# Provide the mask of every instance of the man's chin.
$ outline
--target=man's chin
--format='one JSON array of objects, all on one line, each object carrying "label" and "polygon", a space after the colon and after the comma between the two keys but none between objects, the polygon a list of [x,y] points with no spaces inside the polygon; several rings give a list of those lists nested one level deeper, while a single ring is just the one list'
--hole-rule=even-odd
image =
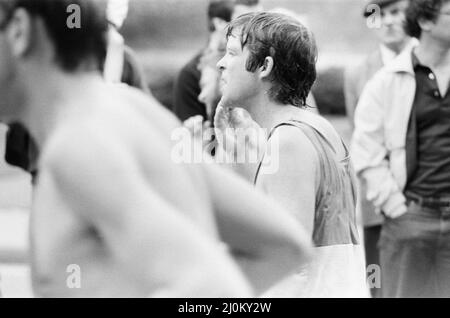
[{"label": "man's chin", "polygon": [[385,34],[383,37],[383,43],[386,45],[399,45],[403,43],[405,41],[406,35],[402,34],[400,34],[393,32],[392,32]]},{"label": "man's chin", "polygon": [[226,92],[225,85],[225,84],[221,82],[220,84],[219,82],[219,91],[222,97],[223,96],[224,96]]},{"label": "man's chin", "polygon": [[231,100],[226,98],[227,97],[222,97],[220,100],[219,104],[221,107],[228,108],[234,108],[238,107],[237,103],[236,103]]}]

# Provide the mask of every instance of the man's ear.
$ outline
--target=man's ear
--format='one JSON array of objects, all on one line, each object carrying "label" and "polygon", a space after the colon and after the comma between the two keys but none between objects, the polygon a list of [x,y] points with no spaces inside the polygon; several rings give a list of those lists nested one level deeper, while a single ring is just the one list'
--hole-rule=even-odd
[{"label": "man's ear", "polygon": [[272,57],[269,56],[265,58],[264,63],[259,69],[260,73],[259,75],[261,79],[265,79],[268,78],[273,70],[274,66],[274,61]]},{"label": "man's ear", "polygon": [[7,32],[7,37],[11,47],[13,55],[18,57],[25,55],[31,46],[32,30],[32,19],[30,15],[25,9],[19,8],[14,13],[9,25]]},{"label": "man's ear", "polygon": [[418,22],[419,25],[423,32],[430,32],[433,27],[435,23],[434,22],[423,18],[419,18],[417,22]]}]

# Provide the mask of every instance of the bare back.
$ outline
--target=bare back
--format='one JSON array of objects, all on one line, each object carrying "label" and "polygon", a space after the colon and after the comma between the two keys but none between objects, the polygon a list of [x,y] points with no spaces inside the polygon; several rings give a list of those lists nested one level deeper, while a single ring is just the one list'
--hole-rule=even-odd
[{"label": "bare back", "polygon": [[[129,268],[118,260],[111,250],[135,249],[136,260],[123,260],[147,264],[148,258],[140,259],[140,250],[144,250],[147,246],[126,245],[119,247],[122,243],[120,236],[101,228],[108,219],[94,216],[98,212],[90,210],[93,205],[106,210],[120,208],[128,213],[131,220],[136,216],[137,226],[141,210],[145,210],[146,191],[154,193],[171,206],[142,213],[159,213],[164,217],[165,210],[181,211],[187,221],[192,223],[219,245],[218,235],[207,188],[199,166],[194,165],[186,166],[173,164],[171,156],[170,132],[179,125],[178,121],[157,103],[153,103],[136,91],[118,86],[102,85],[103,91],[89,91],[82,100],[88,100],[90,104],[74,104],[66,117],[62,118],[45,146],[39,164],[39,174],[34,199],[31,227],[34,287],[37,294],[47,296],[57,295],[110,296],[141,296],[148,291],[148,282],[127,272]],[[153,244],[149,249],[155,249],[154,259],[156,276],[171,276],[176,265],[157,261],[166,257],[168,253],[177,253],[156,236]],[[71,275],[67,271],[70,265],[77,265],[81,270],[81,289],[67,287]],[[149,224],[148,231],[164,231],[164,224]],[[177,236],[182,230],[167,228],[168,235]],[[68,182],[61,182],[59,177],[61,170]],[[142,196],[129,195],[135,192],[142,192]],[[235,267],[225,261],[225,266]]]}]

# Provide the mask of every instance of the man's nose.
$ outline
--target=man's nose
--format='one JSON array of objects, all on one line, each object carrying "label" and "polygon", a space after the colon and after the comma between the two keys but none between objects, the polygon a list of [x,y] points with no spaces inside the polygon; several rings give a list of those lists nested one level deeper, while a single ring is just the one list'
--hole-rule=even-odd
[{"label": "man's nose", "polygon": [[393,15],[390,13],[385,13],[382,19],[382,23],[387,26],[389,26],[393,24],[394,20]]},{"label": "man's nose", "polygon": [[216,65],[219,70],[222,71],[225,69],[225,57],[221,58],[218,62],[217,65]]}]

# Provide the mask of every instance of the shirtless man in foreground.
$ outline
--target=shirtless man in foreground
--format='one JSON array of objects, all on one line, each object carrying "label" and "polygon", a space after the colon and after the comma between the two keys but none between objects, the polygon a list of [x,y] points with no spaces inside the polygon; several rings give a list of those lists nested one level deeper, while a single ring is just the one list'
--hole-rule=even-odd
[{"label": "shirtless man in foreground", "polygon": [[[290,273],[298,263],[308,259],[309,241],[304,232],[282,209],[253,190],[243,182],[212,166],[185,166],[172,163],[170,133],[180,124],[155,101],[133,89],[104,83],[99,66],[104,57],[104,35],[107,25],[98,1],[78,0],[0,0],[0,109],[2,120],[21,123],[29,130],[41,151],[31,217],[31,250],[33,287],[37,296],[94,296],[243,297],[261,292]],[[72,3],[81,7],[81,28],[66,28],[67,9]],[[80,288],[71,288],[67,283],[71,264],[80,268]]]}]

